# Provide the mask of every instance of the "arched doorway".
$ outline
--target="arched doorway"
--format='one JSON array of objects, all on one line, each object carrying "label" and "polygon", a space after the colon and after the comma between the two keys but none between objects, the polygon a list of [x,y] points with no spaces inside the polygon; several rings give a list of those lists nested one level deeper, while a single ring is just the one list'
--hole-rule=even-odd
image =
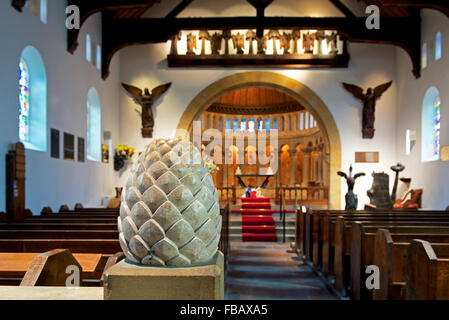
[{"label": "arched doorway", "polygon": [[325,104],[317,94],[309,88],[300,82],[284,75],[272,72],[245,72],[231,75],[215,82],[200,92],[187,107],[182,116],[178,126],[176,136],[182,136],[187,137],[192,127],[193,122],[199,115],[210,107],[221,95],[237,89],[249,86],[264,86],[276,89],[286,93],[294,97],[312,113],[319,126],[324,132],[327,139],[330,150],[329,205],[330,209],[341,209],[341,181],[336,172],[341,169],[341,145],[339,133],[334,119],[331,113]]}]

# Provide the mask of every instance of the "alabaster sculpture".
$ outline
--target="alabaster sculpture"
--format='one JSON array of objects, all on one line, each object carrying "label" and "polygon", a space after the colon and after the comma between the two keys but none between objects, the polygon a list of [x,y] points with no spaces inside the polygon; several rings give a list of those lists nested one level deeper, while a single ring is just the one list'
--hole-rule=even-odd
[{"label": "alabaster sculpture", "polygon": [[140,156],[132,168],[126,185],[122,194],[122,201],[118,223],[120,244],[128,260],[136,264],[152,266],[190,266],[207,262],[214,257],[218,249],[222,224],[217,191],[212,178],[200,152],[189,142],[178,140],[164,140],[160,139],[152,142]]}]

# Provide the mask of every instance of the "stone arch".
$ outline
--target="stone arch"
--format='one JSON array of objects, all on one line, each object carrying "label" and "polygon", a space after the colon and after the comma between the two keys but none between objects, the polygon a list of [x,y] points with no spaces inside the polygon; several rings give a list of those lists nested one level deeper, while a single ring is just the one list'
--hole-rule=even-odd
[{"label": "stone arch", "polygon": [[331,113],[326,105],[318,95],[304,84],[292,78],[275,72],[257,71],[238,73],[226,77],[215,82],[203,90],[193,99],[184,112],[179,123],[178,128],[177,136],[183,136],[188,137],[188,132],[190,132],[194,120],[222,95],[237,89],[250,86],[263,86],[277,89],[292,96],[305,106],[313,115],[318,124],[323,131],[330,148],[330,164],[329,209],[341,209],[341,181],[336,172],[341,169],[341,142],[340,137],[336,123]]}]

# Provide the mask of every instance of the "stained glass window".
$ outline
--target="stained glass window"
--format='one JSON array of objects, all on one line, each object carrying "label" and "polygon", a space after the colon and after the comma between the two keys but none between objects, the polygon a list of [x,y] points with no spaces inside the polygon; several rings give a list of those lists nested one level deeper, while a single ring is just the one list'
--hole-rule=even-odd
[{"label": "stained glass window", "polygon": [[21,58],[19,65],[20,74],[19,77],[19,97],[20,101],[19,114],[19,136],[21,141],[26,142],[30,142],[30,79],[29,70],[27,65],[25,61]]},{"label": "stained glass window", "polygon": [[98,70],[101,70],[102,59],[101,50],[101,46],[99,45],[97,45],[96,50],[96,66]]},{"label": "stained glass window", "polygon": [[441,104],[439,96],[435,101],[434,106],[434,129],[435,133],[434,144],[434,155],[439,157],[440,153],[440,144],[441,124]]},{"label": "stained glass window", "polygon": [[274,119],[273,128],[273,130],[277,131],[278,129],[278,120],[276,116]]},{"label": "stained glass window", "polygon": [[233,123],[233,128],[234,132],[238,131],[239,127],[239,123],[238,118],[234,118]]}]

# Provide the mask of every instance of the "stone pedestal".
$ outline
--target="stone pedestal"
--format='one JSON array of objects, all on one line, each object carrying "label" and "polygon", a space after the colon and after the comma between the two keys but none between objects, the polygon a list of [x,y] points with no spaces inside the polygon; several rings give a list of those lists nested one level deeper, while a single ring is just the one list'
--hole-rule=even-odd
[{"label": "stone pedestal", "polygon": [[224,300],[224,255],[220,252],[218,252],[209,263],[193,267],[167,268],[138,266],[127,262],[125,260],[119,263],[108,270],[105,275],[104,286],[104,300]]}]

